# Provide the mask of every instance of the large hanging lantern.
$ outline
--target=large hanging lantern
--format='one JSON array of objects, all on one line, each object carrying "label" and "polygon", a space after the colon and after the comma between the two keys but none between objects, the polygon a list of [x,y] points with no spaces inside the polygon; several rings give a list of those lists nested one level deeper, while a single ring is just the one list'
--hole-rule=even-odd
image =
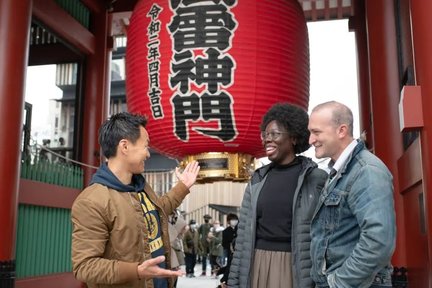
[{"label": "large hanging lantern", "polygon": [[128,39],[126,54],[126,83],[128,107],[131,112],[149,115],[148,129],[152,148],[165,155],[188,161],[196,159],[201,163],[201,178],[231,178],[237,180],[246,179],[253,157],[263,156],[264,152],[259,134],[259,126],[263,115],[275,102],[290,102],[307,109],[309,90],[309,55],[307,29],[302,10],[297,0],[275,0],[269,1],[247,0],[173,0],[169,1],[143,0],[136,5],[132,15],[127,35]]}]

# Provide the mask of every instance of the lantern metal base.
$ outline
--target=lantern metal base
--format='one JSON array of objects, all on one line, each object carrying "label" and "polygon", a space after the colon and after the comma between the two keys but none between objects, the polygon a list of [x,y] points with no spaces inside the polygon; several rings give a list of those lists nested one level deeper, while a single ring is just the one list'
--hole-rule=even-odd
[{"label": "lantern metal base", "polygon": [[244,182],[248,181],[254,169],[254,159],[251,155],[239,153],[215,152],[210,152],[187,156],[181,161],[180,166],[185,167],[189,162],[198,161],[200,165],[200,171],[197,180],[200,183],[205,183],[226,180]]}]

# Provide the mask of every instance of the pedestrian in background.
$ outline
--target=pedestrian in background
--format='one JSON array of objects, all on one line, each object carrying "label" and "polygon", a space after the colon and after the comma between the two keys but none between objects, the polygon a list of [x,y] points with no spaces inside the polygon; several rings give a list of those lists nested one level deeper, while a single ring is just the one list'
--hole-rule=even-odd
[{"label": "pedestrian in background", "polygon": [[228,226],[223,230],[222,237],[222,244],[224,251],[224,256],[227,260],[227,264],[228,263],[232,260],[232,256],[234,249],[234,241],[237,236],[238,215],[237,217],[237,215],[233,213],[229,213],[227,216],[227,220]]},{"label": "pedestrian in background", "polygon": [[222,283],[227,283],[230,268],[235,248],[235,241],[237,236],[238,220],[238,216],[232,212],[227,215],[227,220],[228,226],[223,230],[222,235],[222,244],[224,251],[224,257],[226,257],[226,265],[221,269],[224,271],[219,271],[219,273],[222,272],[223,276],[220,281]]},{"label": "pedestrian in background", "polygon": [[[185,258],[183,246],[183,234],[185,233],[187,224],[185,220],[182,216],[178,210],[177,210],[169,216],[169,222],[168,229],[171,246],[171,270],[180,270],[180,266],[185,264]],[[177,284],[177,277],[174,282],[174,288]]]},{"label": "pedestrian in background", "polygon": [[209,215],[207,214],[203,215],[204,223],[200,225],[199,229],[198,229],[200,241],[200,253],[202,264],[202,271],[201,276],[205,276],[206,274],[207,264],[207,260],[209,256],[209,244],[207,240],[208,233],[209,233],[212,226],[211,222],[209,221],[213,218]]},{"label": "pedestrian in background", "polygon": [[199,244],[199,235],[197,229],[197,225],[195,220],[191,219],[189,223],[189,229],[185,233],[183,240],[183,244],[185,256],[186,270],[186,276],[190,278],[195,277],[194,272]]},{"label": "pedestrian in background", "polygon": [[221,268],[221,264],[223,255],[222,238],[222,233],[224,229],[220,224],[219,220],[215,220],[211,229],[207,236],[207,240],[209,244],[209,254],[211,269],[211,276],[216,277],[217,272]]}]

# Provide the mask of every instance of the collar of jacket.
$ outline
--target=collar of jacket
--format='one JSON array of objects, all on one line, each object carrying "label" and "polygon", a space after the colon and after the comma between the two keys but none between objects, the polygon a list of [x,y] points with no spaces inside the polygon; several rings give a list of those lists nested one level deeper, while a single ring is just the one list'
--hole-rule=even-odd
[{"label": "collar of jacket", "polygon": [[122,183],[113,172],[109,169],[107,164],[103,163],[100,167],[95,173],[92,177],[90,184],[98,183],[107,187],[115,190],[119,192],[139,192],[143,191],[146,184],[145,178],[140,174],[134,174],[131,179],[131,183],[127,184],[127,185]]},{"label": "collar of jacket", "polygon": [[[273,162],[270,163],[257,169],[253,175],[251,180],[251,184],[254,184],[259,182],[263,180],[269,171],[273,168],[274,164]],[[303,156],[296,156],[297,158],[300,162],[302,166],[302,172],[317,167],[317,164],[310,159],[310,158]]]},{"label": "collar of jacket", "polygon": [[347,172],[348,167],[352,161],[352,159],[356,157],[362,150],[366,149],[365,143],[361,140],[358,139],[357,142],[358,142],[356,146],[352,152],[347,159],[345,163],[341,169],[340,172],[341,175]]}]

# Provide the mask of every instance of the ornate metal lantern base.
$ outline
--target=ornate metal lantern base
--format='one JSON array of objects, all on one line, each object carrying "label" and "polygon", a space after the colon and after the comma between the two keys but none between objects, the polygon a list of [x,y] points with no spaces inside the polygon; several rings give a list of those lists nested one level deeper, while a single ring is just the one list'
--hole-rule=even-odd
[{"label": "ornate metal lantern base", "polygon": [[251,174],[254,170],[254,159],[251,155],[239,153],[213,152],[205,153],[187,156],[181,161],[180,166],[185,167],[190,162],[195,160],[199,162],[200,166],[200,170],[197,181],[201,183],[205,183],[209,182],[227,180],[245,182],[249,180]]}]

